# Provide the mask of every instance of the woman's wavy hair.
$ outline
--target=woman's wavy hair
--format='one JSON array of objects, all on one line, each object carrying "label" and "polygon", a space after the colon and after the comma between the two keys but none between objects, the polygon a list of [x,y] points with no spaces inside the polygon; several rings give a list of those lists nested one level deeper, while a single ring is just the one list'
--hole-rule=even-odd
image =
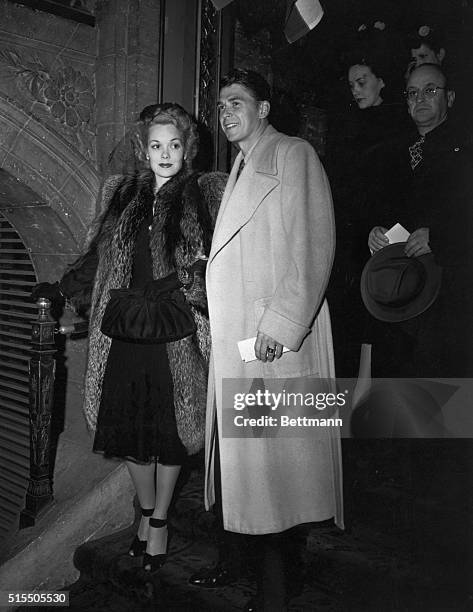
[{"label": "woman's wavy hair", "polygon": [[137,126],[136,137],[136,153],[139,160],[143,167],[149,168],[149,162],[146,157],[149,130],[152,125],[173,125],[178,129],[182,136],[184,149],[184,165],[188,170],[192,170],[192,163],[198,152],[198,143],[199,139],[196,122],[193,118],[183,107],[176,103],[164,103],[147,106],[141,112]]},{"label": "woman's wavy hair", "polygon": [[388,80],[389,78],[387,63],[384,58],[375,52],[370,52],[362,50],[357,51],[352,51],[346,54],[344,61],[346,74],[349,70],[349,69],[356,65],[360,65],[365,66],[370,69],[375,76],[384,80]]}]

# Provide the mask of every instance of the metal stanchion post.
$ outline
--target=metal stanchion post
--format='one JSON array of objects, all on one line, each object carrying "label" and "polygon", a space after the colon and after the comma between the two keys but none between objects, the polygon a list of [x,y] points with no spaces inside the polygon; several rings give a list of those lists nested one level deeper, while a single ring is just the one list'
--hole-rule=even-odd
[{"label": "metal stanchion post", "polygon": [[53,490],[49,464],[52,408],[55,373],[55,361],[54,356],[56,352],[54,337],[56,323],[50,313],[51,301],[45,298],[39,298],[37,303],[39,311],[37,320],[32,322],[32,356],[29,367],[30,389],[30,479],[26,496],[25,507],[20,517],[20,528],[34,525],[36,520],[42,512],[53,500]]}]

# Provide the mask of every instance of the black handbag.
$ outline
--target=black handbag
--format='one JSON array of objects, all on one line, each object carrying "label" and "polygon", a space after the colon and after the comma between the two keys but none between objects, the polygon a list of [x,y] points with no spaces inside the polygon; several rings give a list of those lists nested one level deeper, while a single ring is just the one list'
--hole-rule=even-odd
[{"label": "black handbag", "polygon": [[180,286],[177,275],[173,274],[159,281],[154,281],[144,288],[128,289],[110,289],[110,299],[105,309],[101,325],[101,332],[111,338],[135,343],[158,344],[180,340],[195,333],[197,328],[191,309],[185,298],[184,294],[176,287]]}]

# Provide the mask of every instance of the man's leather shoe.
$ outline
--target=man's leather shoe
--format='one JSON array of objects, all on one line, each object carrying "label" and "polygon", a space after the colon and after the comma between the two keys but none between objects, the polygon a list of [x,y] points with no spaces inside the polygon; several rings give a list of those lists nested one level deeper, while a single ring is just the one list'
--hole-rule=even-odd
[{"label": "man's leather shoe", "polygon": [[189,584],[203,588],[219,588],[234,583],[236,579],[235,575],[229,569],[222,565],[218,565],[211,567],[203,568],[192,574],[189,580]]}]

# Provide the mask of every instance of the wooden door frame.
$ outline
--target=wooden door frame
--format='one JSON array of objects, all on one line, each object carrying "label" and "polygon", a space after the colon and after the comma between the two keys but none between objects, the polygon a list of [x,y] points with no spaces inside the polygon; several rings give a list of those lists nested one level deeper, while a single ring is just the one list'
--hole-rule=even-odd
[{"label": "wooden door frame", "polygon": [[[230,148],[226,140],[220,132],[216,107],[219,90],[220,76],[232,68],[234,18],[234,12],[231,6],[220,11],[216,10],[211,0],[167,0],[162,0],[161,37],[161,76],[158,95],[159,102],[170,101],[177,102],[193,113],[209,133],[208,143],[203,144],[212,148],[210,164],[213,170],[228,171],[230,162]],[[181,58],[188,60],[182,63]],[[189,35],[192,30],[194,36]]]}]

